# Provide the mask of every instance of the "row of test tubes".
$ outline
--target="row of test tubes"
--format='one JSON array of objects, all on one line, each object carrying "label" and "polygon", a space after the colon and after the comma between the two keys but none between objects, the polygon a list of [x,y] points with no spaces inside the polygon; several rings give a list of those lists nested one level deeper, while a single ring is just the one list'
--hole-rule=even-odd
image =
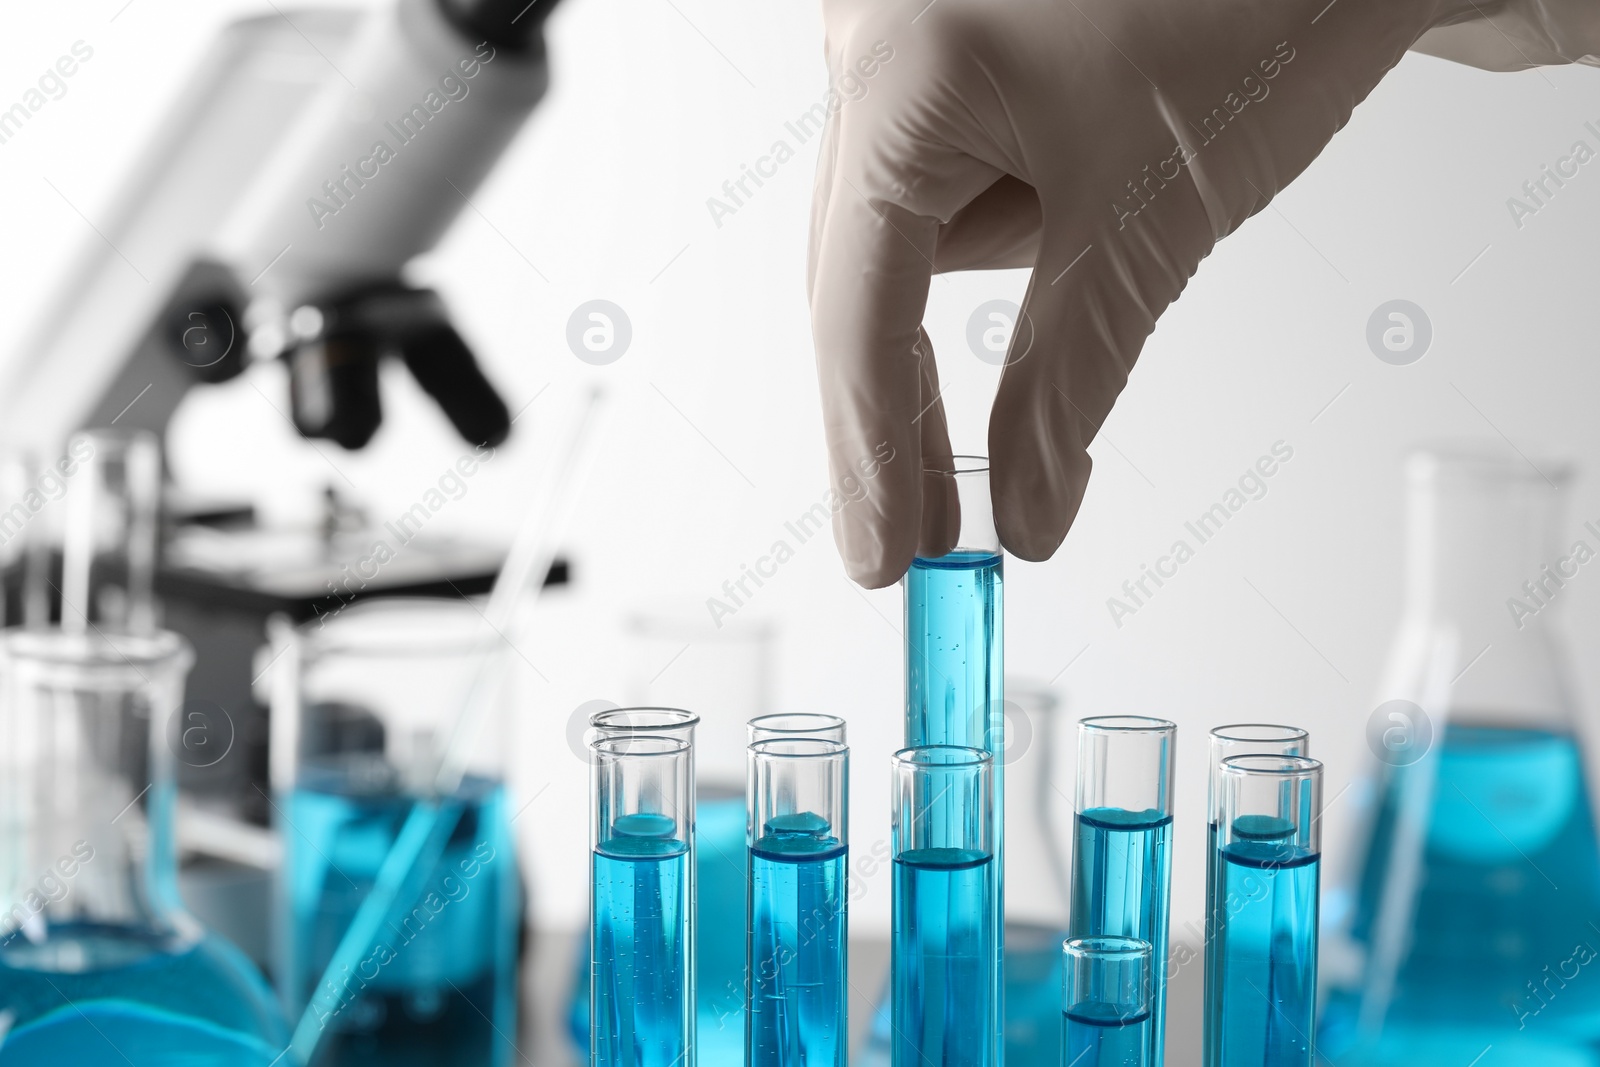
[{"label": "row of test tubes", "polygon": [[[1304,729],[1273,724],[1242,724],[1216,728],[1209,735],[1207,882],[1204,927],[1204,1008],[1202,1062],[1208,1067],[1311,1067],[1314,1060],[1322,765],[1308,756],[1309,738]],[[1163,1064],[1167,981],[1178,964],[1168,959],[1174,725],[1162,719],[1115,715],[1080,720],[1070,933],[1064,947],[1061,1067],[1148,1067]]]},{"label": "row of test tubes", "polygon": [[[1307,757],[1308,735],[1293,727],[1245,724],[1211,732],[1205,971],[1205,1063],[1222,1066],[1310,1063],[1315,988],[1321,767]],[[698,719],[686,710],[643,708],[604,711],[594,717],[592,1061],[598,1067],[668,1067],[695,1062],[693,735]],[[799,1064],[843,1065],[847,1062],[848,760],[844,721],[827,715],[778,715],[752,720],[748,727],[748,907],[746,916],[706,916],[704,921],[746,922],[746,1063],[753,1067]],[[1142,1067],[1163,1062],[1170,872],[1173,723],[1120,715],[1081,720],[1071,935],[1062,948],[1062,1067]],[[996,951],[989,918],[995,886],[992,753],[960,746],[928,745],[898,751],[893,760],[892,828],[894,934],[891,984],[894,1064],[989,1065]]]}]

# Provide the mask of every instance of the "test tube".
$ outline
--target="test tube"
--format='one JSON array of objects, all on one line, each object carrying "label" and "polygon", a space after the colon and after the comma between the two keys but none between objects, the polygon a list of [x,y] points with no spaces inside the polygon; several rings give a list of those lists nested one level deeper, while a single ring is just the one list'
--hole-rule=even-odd
[{"label": "test tube", "polygon": [[750,719],[747,724],[748,742],[752,745],[765,741],[808,737],[831,741],[841,744],[846,743],[846,721],[838,716],[821,713],[780,713],[760,716]]},{"label": "test tube", "polygon": [[689,892],[693,830],[690,745],[681,739],[647,735],[599,739],[593,745],[591,847],[591,1067],[683,1067],[694,1063],[694,993],[689,974],[691,900]]},{"label": "test tube", "polygon": [[[1233,756],[1249,754],[1296,756],[1309,756],[1309,734],[1302,728],[1277,724],[1231,724],[1212,729],[1208,736],[1208,813],[1207,872],[1205,926],[1203,933],[1205,962],[1204,985],[1205,1016],[1209,1018],[1217,991],[1215,937],[1217,927],[1218,887],[1222,860],[1218,840],[1221,801],[1220,776],[1223,761]],[[1217,1050],[1209,1035],[1204,1045],[1203,1067],[1217,1067]]]},{"label": "test tube", "polygon": [[1000,1059],[994,1039],[998,948],[992,914],[998,879],[993,837],[994,757],[985,750],[953,746],[928,746],[902,750],[894,755],[891,838],[893,869],[891,973],[892,999],[892,1063],[897,1067],[996,1067]]},{"label": "test tube", "polygon": [[96,428],[73,436],[68,452],[73,456],[86,455],[81,472],[68,493],[63,560],[61,624],[67,632],[84,633],[91,624],[102,630],[141,634],[153,632],[155,625],[153,585],[156,561],[161,478],[160,445],[152,432]]},{"label": "test tube", "polygon": [[1149,1062],[1163,1063],[1170,888],[1174,723],[1144,716],[1100,716],[1079,721],[1073,897],[1069,929],[1074,938],[1121,936],[1148,941],[1152,947],[1149,1042]]},{"label": "test tube", "polygon": [[1150,1057],[1152,945],[1138,938],[1108,936],[1071,939],[1063,943],[1061,1067],[1149,1067]]},{"label": "test tube", "polygon": [[848,1046],[846,949],[848,896],[847,873],[848,748],[826,739],[803,737],[760,741],[748,749],[749,859],[749,913],[747,928],[746,1066],[779,1067],[801,1063],[813,1067],[846,1067]]},{"label": "test tube", "polygon": [[1004,805],[1003,554],[993,517],[988,460],[983,456],[926,457],[923,472],[924,515],[939,517],[905,576],[906,696],[906,746],[911,747],[941,745],[980,748],[994,755],[991,842],[997,862],[990,921],[996,950],[993,1056],[999,1057],[1003,1039],[1003,977],[998,971],[1004,950]]},{"label": "test tube", "polygon": [[[650,736],[672,737],[688,745],[690,796],[694,796],[697,783],[694,761],[695,734],[701,718],[694,713],[683,709],[664,707],[631,707],[602,710],[589,716],[596,740]],[[689,945],[694,946],[698,927],[698,862],[696,834],[691,833],[688,842],[687,888],[689,935]],[[687,962],[688,987],[691,991],[691,1004],[699,991],[698,951],[690,951]],[[694,1011],[691,1044],[698,1038],[698,1013]],[[691,814],[691,825],[697,825],[697,804],[687,809]],[[737,858],[729,858],[729,862],[737,862]]]},{"label": "test tube", "polygon": [[1207,1043],[1216,1046],[1218,1067],[1309,1067],[1313,1064],[1318,931],[1322,765],[1317,760],[1297,756],[1243,755],[1225,759],[1220,773],[1221,803],[1218,841],[1223,860],[1219,877],[1217,994],[1205,1020]]}]

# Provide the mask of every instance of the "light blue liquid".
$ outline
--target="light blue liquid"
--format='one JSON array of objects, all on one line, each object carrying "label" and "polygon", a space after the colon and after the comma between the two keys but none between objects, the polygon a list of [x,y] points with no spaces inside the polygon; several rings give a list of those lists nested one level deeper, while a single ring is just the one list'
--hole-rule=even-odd
[{"label": "light blue liquid", "polygon": [[906,851],[894,859],[893,932],[891,959],[893,1010],[893,1064],[897,1067],[994,1067],[994,928],[990,919],[995,891],[995,865],[992,855],[972,850],[933,848]]},{"label": "light blue liquid", "polygon": [[915,558],[905,578],[907,707],[906,746],[950,745],[988,750],[992,755],[995,882],[990,905],[990,935],[994,948],[993,1004],[988,1016],[996,1028],[991,1056],[1001,1055],[1005,1020],[1004,841],[1003,568],[1001,555],[981,552],[954,552],[936,559]]},{"label": "light blue liquid", "polygon": [[1056,1067],[1060,1054],[1062,1034],[1061,1027],[1062,943],[1068,935],[1065,931],[1039,925],[1006,923],[1004,964],[1005,1064],[1009,1067]]},{"label": "light blue liquid", "polygon": [[[1426,827],[1414,907],[1409,909],[1408,944],[1402,946],[1387,1011],[1376,1014],[1375,1032],[1361,1032],[1359,989],[1334,989],[1323,1013],[1318,1045],[1342,1067],[1445,1067],[1483,1054],[1475,1067],[1593,1067],[1600,1062],[1600,858],[1580,749],[1569,735],[1520,728],[1456,725],[1446,728],[1438,754],[1412,767],[1393,769],[1380,803],[1361,880],[1352,930],[1373,961],[1390,945],[1373,943],[1381,894],[1391,875],[1391,854],[1407,803],[1420,808]],[[1437,774],[1430,791],[1424,772]]]},{"label": "light blue liquid", "polygon": [[687,975],[687,847],[670,816],[637,814],[618,817],[608,838],[592,854],[592,1025],[590,1063],[596,1067],[684,1067],[691,1064]]},{"label": "light blue liquid", "polygon": [[697,956],[697,1048],[705,1064],[738,1063],[744,1054],[746,982],[747,830],[746,802],[742,787],[701,786],[697,796],[695,849],[697,912],[694,934]]},{"label": "light blue liquid", "polygon": [[749,968],[751,988],[747,1016],[747,1067],[846,1067],[848,1035],[846,1021],[847,851],[821,816],[809,812],[773,818],[750,851]]},{"label": "light blue liquid", "polygon": [[1284,842],[1293,829],[1286,821],[1266,816],[1242,816],[1235,825],[1235,840],[1223,850],[1219,906],[1217,996],[1205,1028],[1213,1035],[1220,1067],[1313,1067],[1314,1053],[1320,855]]},{"label": "light blue liquid", "polygon": [[915,558],[906,577],[906,610],[907,746],[950,745],[999,751],[1003,740],[1002,591],[1002,558],[997,554],[957,552],[935,560]]},{"label": "light blue liquid", "polygon": [[[745,1038],[744,1011],[746,994],[744,921],[747,888],[745,799],[741,788],[712,785],[701,787],[697,794],[695,863],[698,904],[694,935],[697,958],[697,1046],[707,1063],[734,1062],[743,1055]],[[590,1037],[590,972],[587,946],[578,955],[568,1025],[575,1047],[587,1054]]]},{"label": "light blue liquid", "polygon": [[175,934],[99,924],[65,924],[50,926],[46,940],[34,945],[19,931],[0,941],[0,1015],[9,1026],[0,1043],[0,1067],[93,1067],[130,1062],[136,1067],[265,1067],[286,1048],[289,1036],[269,990],[251,964],[232,945],[209,933],[194,941]]},{"label": "light blue liquid", "polygon": [[1130,811],[1113,808],[1095,808],[1079,813],[1074,848],[1075,872],[1070,924],[1072,937],[1123,936],[1145,940],[1152,944],[1150,1006],[1150,1063],[1163,1062],[1171,858],[1171,816],[1154,811]]},{"label": "light blue liquid", "polygon": [[1083,1002],[1061,1013],[1061,1055],[1058,1067],[1147,1067],[1151,1041],[1151,1016],[1149,1012],[1130,1013],[1125,1006],[1098,1002]]},{"label": "light blue liquid", "polygon": [[280,981],[298,1012],[317,995],[314,1008],[328,1028],[315,1056],[315,1067],[410,1067],[445,1062],[464,1065],[502,1065],[516,1059],[517,969],[522,923],[521,888],[510,829],[507,793],[498,781],[472,776],[464,781],[455,799],[465,807],[436,867],[418,898],[389,921],[379,941],[363,956],[343,1000],[331,1000],[316,987],[339,942],[375,882],[382,863],[413,806],[412,797],[387,790],[374,793],[355,788],[348,774],[312,767],[284,803],[284,901],[289,944]]}]

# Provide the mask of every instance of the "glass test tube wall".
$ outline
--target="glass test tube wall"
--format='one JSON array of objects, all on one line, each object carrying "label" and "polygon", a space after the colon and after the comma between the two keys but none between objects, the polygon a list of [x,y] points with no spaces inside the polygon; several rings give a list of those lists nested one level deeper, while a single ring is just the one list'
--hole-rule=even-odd
[{"label": "glass test tube wall", "polygon": [[749,896],[747,930],[746,1064],[750,1067],[786,1067],[791,1064],[843,1067],[847,1064],[847,869],[848,751],[844,745],[825,739],[799,737],[759,741],[749,747]]},{"label": "glass test tube wall", "polygon": [[63,556],[61,623],[65,630],[81,633],[92,624],[100,629],[136,633],[150,633],[155,627],[154,574],[157,556],[161,478],[160,444],[151,432],[108,429],[89,430],[73,436],[67,452],[72,456],[83,456],[83,471],[69,490]]},{"label": "glass test tube wall", "polygon": [[1219,880],[1217,995],[1204,1022],[1209,1042],[1216,1045],[1219,1067],[1309,1067],[1313,1064],[1318,931],[1322,764],[1304,757],[1245,755],[1228,758],[1222,766],[1219,841],[1223,862]]},{"label": "glass test tube wall", "polygon": [[594,1067],[693,1067],[693,990],[688,972],[691,953],[689,875],[693,832],[690,745],[682,740],[655,735],[596,740],[592,767],[591,1018],[590,1064]]},{"label": "glass test tube wall", "polygon": [[1142,939],[1152,945],[1150,1063],[1163,1063],[1166,977],[1169,922],[1174,724],[1165,720],[1136,716],[1107,716],[1080,720],[1073,896],[1069,927],[1072,937],[1122,936]]},{"label": "glass test tube wall", "polygon": [[[671,737],[688,745],[689,780],[692,791],[697,785],[695,762],[695,738],[700,717],[684,709],[661,707],[631,707],[602,710],[590,716],[590,725],[596,740],[649,736]],[[575,1032],[581,1026],[580,1049],[592,1051],[593,1020],[590,1013],[592,1001],[592,958],[584,952],[582,973],[575,989],[578,999],[569,1021]],[[698,891],[697,832],[688,837],[689,857],[685,874],[689,944],[695,947],[699,896]],[[691,949],[686,962],[688,987],[699,995],[699,951]],[[692,1021],[690,1045],[698,1051],[699,1021],[697,1012]],[[690,823],[698,831],[698,803],[690,811]]]},{"label": "glass test tube wall", "polygon": [[989,905],[994,958],[992,1056],[998,1057],[1003,1040],[1003,825],[1004,688],[1003,683],[1003,556],[993,517],[986,457],[957,456],[928,461],[923,480],[925,514],[942,514],[953,519],[942,540],[950,550],[937,556],[916,556],[905,578],[906,694],[906,746],[911,747],[942,745],[984,749],[993,755],[990,847],[996,857],[994,883]]},{"label": "glass test tube wall", "polygon": [[[1214,728],[1208,736],[1208,825],[1205,929],[1204,1017],[1210,1017],[1217,993],[1216,971],[1219,957],[1216,941],[1222,860],[1218,838],[1221,802],[1220,776],[1223,762],[1232,756],[1251,754],[1290,756],[1309,756],[1309,734],[1301,728],[1274,724],[1233,724]],[[1204,1048],[1204,1067],[1216,1067],[1218,1061],[1214,1030],[1207,1032]]]},{"label": "glass test tube wall", "polygon": [[996,930],[991,918],[997,889],[997,866],[993,846],[993,757],[984,750],[949,746],[904,749],[894,756],[891,838],[894,874],[892,905],[892,1061],[895,1067],[994,1067],[1000,1061],[995,1036]]},{"label": "glass test tube wall", "polygon": [[1061,1000],[1061,1040],[1060,1067],[1147,1067],[1153,1062],[1150,1058],[1152,948],[1149,942],[1134,938],[1112,936],[1071,939],[1064,943]]}]

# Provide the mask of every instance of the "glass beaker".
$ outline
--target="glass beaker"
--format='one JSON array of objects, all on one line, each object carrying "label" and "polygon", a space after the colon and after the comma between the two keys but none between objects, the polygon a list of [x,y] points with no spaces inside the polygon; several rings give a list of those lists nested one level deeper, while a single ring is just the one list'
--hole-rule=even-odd
[{"label": "glass beaker", "polygon": [[1379,759],[1362,867],[1336,949],[1323,953],[1329,980],[1318,1045],[1342,1067],[1428,1067],[1477,1061],[1477,1067],[1600,1063],[1600,968],[1585,965],[1600,953],[1600,869],[1581,727],[1573,707],[1553,608],[1595,552],[1600,535],[1590,523],[1565,547],[1556,537],[1568,472],[1496,450],[1460,450],[1417,453],[1408,463],[1407,549],[1404,611],[1379,704],[1368,723],[1367,742]]},{"label": "glass beaker", "polygon": [[0,635],[0,1021],[0,1066],[131,1062],[266,1066],[282,1053],[289,1037],[267,985],[242,953],[187,914],[178,898],[174,822],[174,774],[185,677],[193,658],[187,642],[169,631],[136,636],[33,630]]},{"label": "glass beaker", "polygon": [[464,601],[394,599],[363,602],[298,628],[274,622],[271,763],[275,818],[285,849],[275,900],[275,979],[287,1010],[297,1015],[313,1003],[326,1033],[313,1060],[319,1065],[504,1064],[515,1056],[518,961],[522,945],[522,895],[503,768],[505,725],[498,700],[468,750],[467,772],[453,798],[460,816],[418,899],[399,904],[344,990],[319,988],[319,981],[419,797],[430,798],[456,718],[481,671],[494,678],[507,646],[473,605]]}]

